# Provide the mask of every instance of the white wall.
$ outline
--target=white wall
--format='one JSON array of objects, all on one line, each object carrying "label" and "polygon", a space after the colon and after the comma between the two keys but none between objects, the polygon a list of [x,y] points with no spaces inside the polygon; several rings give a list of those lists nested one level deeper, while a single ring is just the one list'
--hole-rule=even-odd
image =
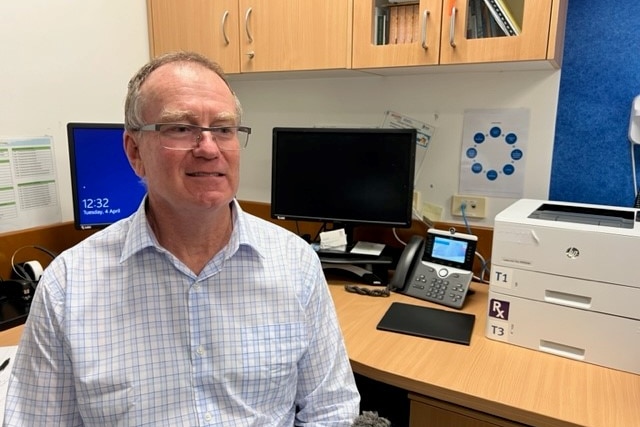
[{"label": "white wall", "polygon": [[[271,128],[275,126],[340,125],[381,125],[386,110],[392,110],[435,125],[437,129],[417,185],[425,201],[445,207],[444,220],[461,221],[449,215],[450,196],[457,192],[463,115],[465,108],[494,108],[527,107],[531,113],[524,197],[547,198],[560,71],[512,71],[475,73],[444,73],[390,77],[368,76],[324,78],[257,80],[232,79],[232,83],[244,106],[246,123],[254,128],[249,147],[243,154],[240,199],[269,201]],[[0,95],[0,137],[52,135],[54,139],[64,221],[73,220],[65,123],[74,121],[122,122],[125,91],[129,78],[149,57],[145,2],[141,0],[19,0],[0,4]],[[491,225],[495,214],[511,203],[512,199],[490,198],[489,217],[476,223]]]},{"label": "white wall", "polygon": [[128,80],[149,57],[145,2],[141,0],[22,0],[18,1],[2,1],[0,7],[0,137],[15,137],[49,135],[53,136],[63,220],[73,220],[66,131],[66,123],[71,121],[90,122],[123,122],[123,108]]},{"label": "white wall", "polygon": [[[269,201],[271,128],[275,126],[356,125],[380,126],[388,109],[436,126],[436,131],[427,152],[416,187],[422,194],[423,201],[444,207],[443,220],[462,222],[461,217],[450,217],[450,197],[458,191],[463,119],[464,110],[470,108],[503,108],[524,107],[530,109],[530,123],[524,193],[525,197],[546,199],[548,193],[556,110],[560,71],[513,71],[503,72],[428,74],[411,76],[334,78],[263,81],[232,81],[233,86],[241,100],[246,113],[244,122],[253,128],[248,148],[243,154],[239,199]],[[494,215],[509,205],[515,199],[491,198],[488,202],[488,219],[476,220],[477,224],[492,225]]]}]

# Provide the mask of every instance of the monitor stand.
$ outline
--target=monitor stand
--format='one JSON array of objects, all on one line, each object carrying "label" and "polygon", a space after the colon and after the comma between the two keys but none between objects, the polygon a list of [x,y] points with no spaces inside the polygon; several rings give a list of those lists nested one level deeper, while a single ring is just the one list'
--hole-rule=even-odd
[{"label": "monitor stand", "polygon": [[365,268],[350,264],[339,264],[322,262],[323,272],[331,274],[346,274],[354,276],[360,282],[371,285],[384,285],[382,279]]},{"label": "monitor stand", "polygon": [[346,276],[364,284],[385,286],[388,282],[388,273],[392,265],[393,261],[392,257],[383,255],[377,256],[364,256],[346,253],[342,256],[334,254],[324,256],[321,250],[318,254],[325,274],[342,276]]}]

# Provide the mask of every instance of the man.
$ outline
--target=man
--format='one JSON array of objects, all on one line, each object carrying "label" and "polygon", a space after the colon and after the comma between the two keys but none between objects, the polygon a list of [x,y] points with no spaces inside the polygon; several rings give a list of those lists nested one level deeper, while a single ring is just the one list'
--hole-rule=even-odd
[{"label": "man", "polygon": [[219,67],[197,54],[179,53],[159,57],[142,68],[130,81],[125,107],[124,149],[135,172],[147,182],[147,195],[136,214],[105,229],[58,256],[46,270],[38,286],[12,372],[6,404],[5,426],[291,426],[295,425],[350,426],[358,413],[359,399],[328,289],[317,257],[303,240],[283,229],[243,212],[234,198],[238,188],[240,151],[246,144],[250,129],[241,126],[241,106]]}]

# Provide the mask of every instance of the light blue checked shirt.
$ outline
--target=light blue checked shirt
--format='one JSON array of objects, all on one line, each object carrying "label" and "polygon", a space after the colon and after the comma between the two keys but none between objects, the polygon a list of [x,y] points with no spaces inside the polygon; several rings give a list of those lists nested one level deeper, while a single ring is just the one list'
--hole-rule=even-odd
[{"label": "light blue checked shirt", "polygon": [[303,240],[279,227],[243,212],[234,200],[234,230],[228,246],[195,275],[183,263],[159,246],[147,223],[144,205],[131,217],[101,231],[58,256],[46,270],[38,287],[14,364],[6,402],[5,425],[16,426],[349,426],[359,413],[359,396],[343,343],[332,300],[317,256]]}]

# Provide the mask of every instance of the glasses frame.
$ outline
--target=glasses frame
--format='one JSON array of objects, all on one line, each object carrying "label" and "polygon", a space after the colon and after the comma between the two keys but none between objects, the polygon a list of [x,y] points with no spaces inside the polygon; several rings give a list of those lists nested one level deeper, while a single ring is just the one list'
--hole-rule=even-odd
[{"label": "glasses frame", "polygon": [[[179,126],[191,129],[196,129],[200,131],[195,138],[193,147],[187,148],[171,147],[163,145],[162,147],[166,149],[178,151],[189,151],[198,147],[203,138],[203,132],[210,132],[213,140],[221,151],[240,151],[247,147],[251,131],[251,127],[237,125],[231,126],[215,126],[209,127],[183,123],[155,123],[142,126],[135,131],[149,131],[160,132],[160,126]],[[238,138],[238,148],[224,148],[219,145],[216,137],[214,131],[225,129],[236,129],[236,138],[239,131],[246,134],[243,142],[241,138]]]}]

